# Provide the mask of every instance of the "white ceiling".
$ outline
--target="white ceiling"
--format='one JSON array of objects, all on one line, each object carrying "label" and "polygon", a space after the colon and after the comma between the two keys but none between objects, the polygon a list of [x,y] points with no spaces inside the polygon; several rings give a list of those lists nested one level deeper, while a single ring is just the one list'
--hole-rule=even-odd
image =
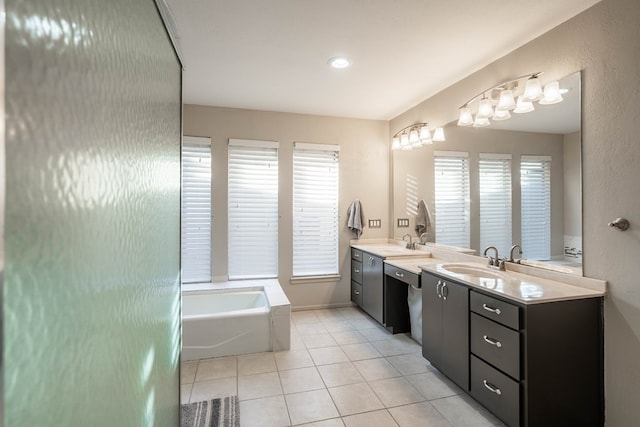
[{"label": "white ceiling", "polygon": [[[591,6],[599,0],[334,0],[166,0],[177,24],[178,40],[184,66],[183,101],[190,104],[388,120],[549,30]],[[335,70],[328,66],[327,59],[337,55],[347,55],[354,63],[349,69]]]}]

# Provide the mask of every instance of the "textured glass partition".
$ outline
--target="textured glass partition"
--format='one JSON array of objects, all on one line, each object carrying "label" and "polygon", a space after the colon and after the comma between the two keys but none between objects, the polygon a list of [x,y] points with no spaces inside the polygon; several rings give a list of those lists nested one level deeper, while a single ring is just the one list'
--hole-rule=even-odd
[{"label": "textured glass partition", "polygon": [[153,0],[21,0],[6,1],[7,172],[4,306],[5,426],[177,426],[179,417],[179,389],[178,366],[180,343],[179,236],[180,187],[181,70]]}]

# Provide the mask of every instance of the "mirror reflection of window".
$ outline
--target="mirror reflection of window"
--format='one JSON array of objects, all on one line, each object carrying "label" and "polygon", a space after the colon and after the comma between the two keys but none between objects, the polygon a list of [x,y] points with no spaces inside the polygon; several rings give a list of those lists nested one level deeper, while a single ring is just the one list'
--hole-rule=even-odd
[{"label": "mirror reflection of window", "polygon": [[551,156],[526,156],[522,155],[521,160],[520,170],[521,181],[522,249],[527,259],[540,260],[551,260]]},{"label": "mirror reflection of window", "polygon": [[470,247],[470,194],[469,171],[469,154],[465,152],[435,152],[434,161],[436,242],[443,244],[465,248]]},{"label": "mirror reflection of window", "polygon": [[479,173],[480,223],[480,247],[485,248],[489,246],[495,246],[501,254],[508,254],[512,241],[512,203],[511,180],[511,154],[480,153],[479,160]]}]

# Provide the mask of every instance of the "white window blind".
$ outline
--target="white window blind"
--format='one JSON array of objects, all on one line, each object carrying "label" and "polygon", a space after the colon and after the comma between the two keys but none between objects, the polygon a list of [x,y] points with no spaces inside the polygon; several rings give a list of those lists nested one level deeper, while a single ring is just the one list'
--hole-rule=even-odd
[{"label": "white window blind", "polygon": [[551,220],[551,158],[546,156],[522,156],[520,168],[521,178],[522,246],[524,256],[529,259],[544,260],[550,260]]},{"label": "white window blind", "polygon": [[304,276],[338,275],[338,201],[339,179],[339,146],[329,145],[295,143],[293,155],[293,276]]},{"label": "white window blind", "polygon": [[512,204],[511,181],[511,155],[480,153],[479,163],[480,211],[480,247],[495,246],[501,254],[507,254],[512,243]]},{"label": "white window blind", "polygon": [[228,162],[228,279],[275,278],[278,274],[278,155],[277,142],[239,140],[229,139]]},{"label": "white window blind", "polygon": [[212,261],[211,248],[211,143],[210,138],[185,137],[182,144],[182,189],[181,212],[181,271],[182,283],[191,283],[210,282],[212,276],[211,265]]},{"label": "white window blind", "polygon": [[470,247],[470,200],[469,167],[468,153],[454,152],[435,152],[434,162],[435,186],[436,242],[466,248]]}]

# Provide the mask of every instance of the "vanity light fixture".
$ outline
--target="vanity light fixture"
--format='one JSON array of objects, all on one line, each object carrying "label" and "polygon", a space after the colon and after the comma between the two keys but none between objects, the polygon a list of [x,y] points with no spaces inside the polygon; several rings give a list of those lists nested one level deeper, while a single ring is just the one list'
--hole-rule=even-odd
[{"label": "vanity light fixture", "polygon": [[407,126],[396,133],[392,139],[392,150],[411,150],[415,148],[419,148],[426,145],[430,145],[434,142],[440,142],[445,141],[444,131],[442,127],[435,128],[432,137],[428,123],[422,122]]},{"label": "vanity light fixture", "polygon": [[[458,126],[466,126],[483,127],[491,125],[490,119],[497,121],[511,119],[511,112],[518,114],[528,113],[535,110],[533,102],[537,102],[542,105],[554,104],[563,101],[562,93],[566,93],[565,89],[560,89],[558,81],[549,82],[543,88],[539,78],[542,71],[522,76],[512,80],[506,81],[485,90],[472,98],[459,108]],[[472,112],[473,104],[477,104],[475,119]]]}]

